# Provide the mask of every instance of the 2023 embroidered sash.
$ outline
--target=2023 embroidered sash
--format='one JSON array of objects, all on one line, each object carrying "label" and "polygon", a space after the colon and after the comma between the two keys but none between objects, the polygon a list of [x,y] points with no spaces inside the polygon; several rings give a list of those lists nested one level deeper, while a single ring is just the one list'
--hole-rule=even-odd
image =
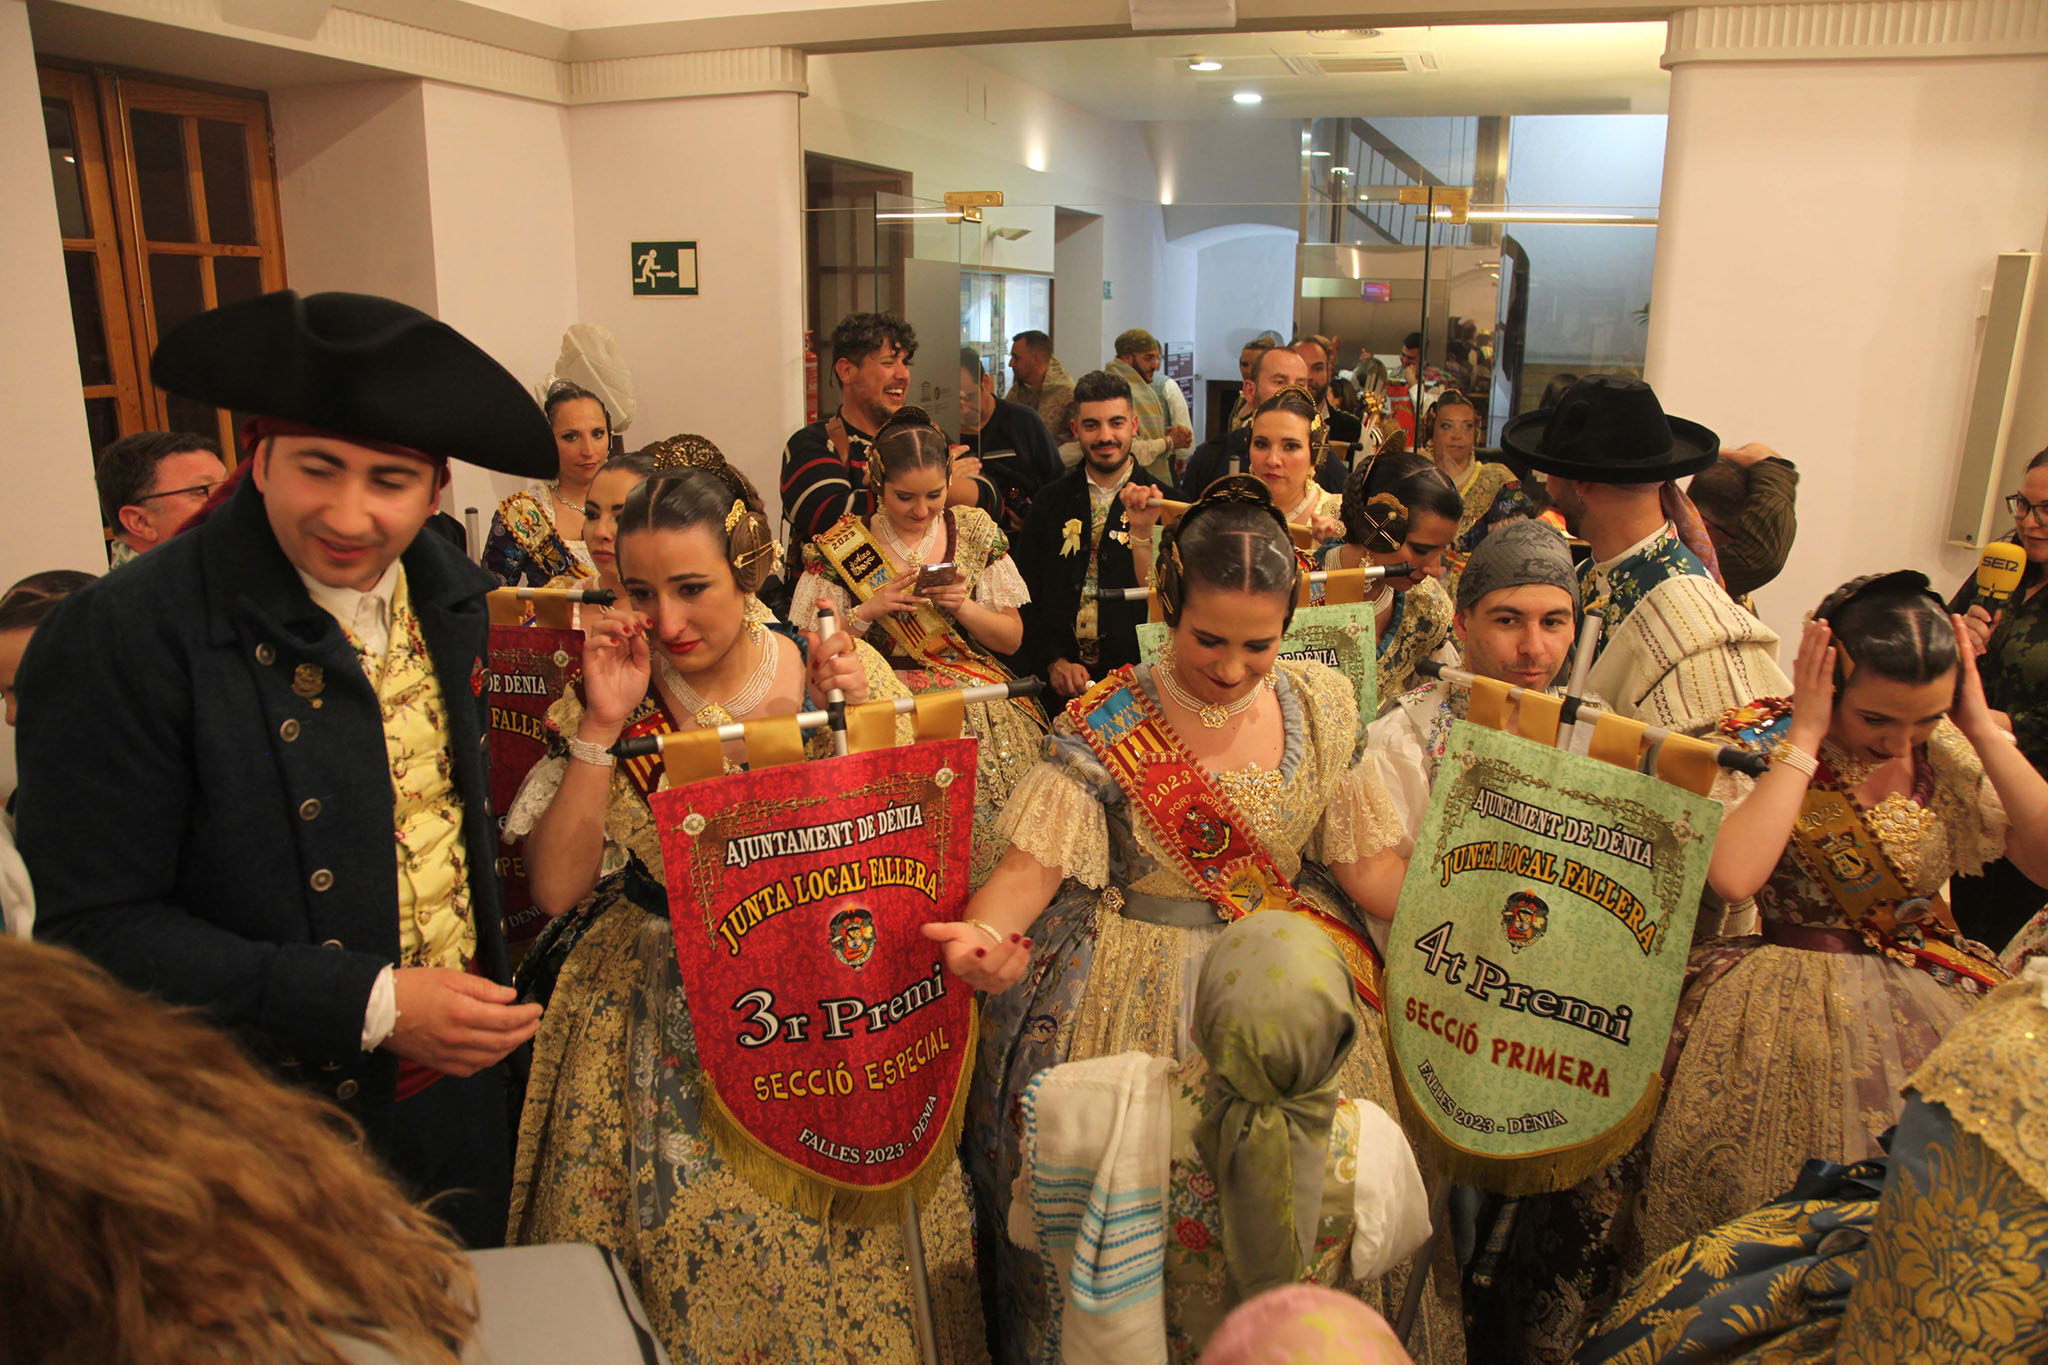
[{"label": "2023 embroidered sash", "polygon": [[1993,987],[2007,979],[1998,969],[1953,945],[1960,934],[1945,899],[1939,894],[1917,898],[1902,882],[1864,816],[1845,792],[1830,782],[1816,779],[1809,787],[1793,829],[1792,843],[1798,858],[1855,927],[1876,935],[1888,949],[1906,954],[1925,970],[1943,969]]},{"label": "2023 embroidered sash", "polygon": [[[910,614],[890,613],[879,622],[907,656],[965,687],[1011,681],[1011,675],[959,633],[936,607],[927,602]],[[862,602],[870,601],[892,577],[886,557],[861,518],[844,516],[813,541],[852,593]]]},{"label": "2023 embroidered sash", "polygon": [[1258,911],[1285,910],[1307,916],[1329,935],[1345,959],[1361,997],[1376,1010],[1381,1009],[1379,958],[1369,941],[1303,897],[1248,830],[1248,822],[1193,755],[1186,750],[1154,702],[1135,682],[1133,670],[1125,665],[1069,704],[1068,710],[1085,742],[1143,817],[1182,875],[1229,921]]}]

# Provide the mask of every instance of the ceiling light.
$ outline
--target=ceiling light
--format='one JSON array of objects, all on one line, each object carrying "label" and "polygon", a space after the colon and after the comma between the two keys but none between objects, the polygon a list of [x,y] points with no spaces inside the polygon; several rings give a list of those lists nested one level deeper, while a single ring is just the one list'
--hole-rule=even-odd
[{"label": "ceiling light", "polygon": [[1333,156],[1332,151],[1312,150],[1306,154],[1311,157],[1328,158]]},{"label": "ceiling light", "polygon": [[1381,30],[1369,28],[1360,29],[1308,29],[1309,36],[1326,41],[1355,41],[1372,39],[1381,36]]},{"label": "ceiling light", "polygon": [[1214,72],[1222,69],[1222,63],[1211,58],[1196,57],[1189,61],[1188,66],[1189,71],[1204,72]]},{"label": "ceiling light", "polygon": [[1262,103],[1263,96],[1256,90],[1241,90],[1234,93],[1232,98],[1235,103],[1245,106],[1253,106]]}]

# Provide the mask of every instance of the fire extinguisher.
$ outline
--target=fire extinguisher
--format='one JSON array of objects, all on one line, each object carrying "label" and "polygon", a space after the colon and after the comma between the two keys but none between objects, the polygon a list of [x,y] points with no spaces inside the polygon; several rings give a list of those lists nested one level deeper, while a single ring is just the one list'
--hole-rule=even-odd
[{"label": "fire extinguisher", "polygon": [[819,419],[819,397],[820,381],[818,356],[815,349],[814,332],[806,331],[804,342],[804,376],[807,425]]}]

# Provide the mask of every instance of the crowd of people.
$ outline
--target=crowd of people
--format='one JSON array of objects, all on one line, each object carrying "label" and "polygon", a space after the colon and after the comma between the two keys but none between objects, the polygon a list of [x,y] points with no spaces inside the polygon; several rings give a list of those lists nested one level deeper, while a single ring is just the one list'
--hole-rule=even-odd
[{"label": "crowd of people", "polygon": [[[1782,569],[1796,536],[1794,464],[1670,414],[1638,378],[1572,377],[1482,449],[1488,339],[1462,327],[1435,368],[1412,336],[1393,367],[1318,335],[1246,347],[1236,412],[1202,443],[1149,331],[1124,331],[1106,367],[1073,375],[1040,331],[1014,337],[1006,396],[975,351],[960,351],[957,431],[906,401],[919,338],[894,315],[848,316],[828,343],[837,404],[787,440],[779,516],[710,438],[684,433],[626,451],[605,384],[556,375],[535,396],[454,329],[383,298],[279,293],[202,314],[164,336],[151,373],[165,390],[247,414],[232,469],[205,437],[147,432],[109,445],[97,466],[110,572],[36,574],[0,596],[0,678],[18,745],[17,856],[2,848],[0,1151],[11,1305],[0,1326],[8,1359],[183,1359],[212,1339],[259,1358],[336,1359],[351,1340],[409,1359],[454,1359],[491,1310],[464,1249],[592,1243],[617,1265],[649,1330],[674,1361],[917,1360],[925,1306],[940,1361],[2008,1360],[2048,1351],[2048,1165],[2040,1141],[2048,999],[2048,737],[2038,625],[2048,569],[2048,451],[2007,501],[2028,568],[2011,601],[1937,596],[1922,575],[1869,563],[1812,609],[1790,658],[1746,602]],[[718,1135],[672,933],[653,765],[620,761],[619,741],[1028,676],[1043,691],[965,708],[977,755],[967,905],[923,932],[980,1006],[960,1133],[911,1223],[835,1218],[763,1187]],[[1452,731],[1473,696],[1438,668],[1560,697],[1577,656],[1576,691],[1619,715],[1769,757],[1761,777],[1724,773],[1710,795],[1724,808],[1653,1123],[1627,1150],[1569,1190],[1513,1198],[1454,1184],[1397,1089],[1386,1018],[1344,935],[1384,950]],[[582,667],[546,713],[547,750],[502,811],[489,799],[487,592],[498,585],[606,590],[577,609]],[[1216,792],[1288,913],[1246,913],[1194,867],[1089,719],[1118,697],[1148,719],[1150,744]],[[1368,567],[1376,709],[1344,673],[1281,649],[1313,570]],[[1031,1216],[1077,1171],[1128,1222],[1112,1293],[1074,1242]],[[451,459],[532,481],[497,508],[477,563],[433,527]],[[1799,832],[1822,801],[1883,886],[1848,897]],[[516,963],[505,939],[497,867],[514,839],[545,928]],[[1166,644],[1146,660],[1149,589]]]}]

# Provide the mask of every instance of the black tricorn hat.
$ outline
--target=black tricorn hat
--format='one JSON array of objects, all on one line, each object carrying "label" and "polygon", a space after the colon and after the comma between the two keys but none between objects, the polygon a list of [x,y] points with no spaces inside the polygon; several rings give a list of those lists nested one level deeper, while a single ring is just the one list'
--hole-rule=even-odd
[{"label": "black tricorn hat", "polygon": [[1638,379],[1596,375],[1577,381],[1556,406],[1517,416],[1508,422],[1502,433],[1502,446],[1543,473],[1592,482],[1626,484],[1656,483],[1699,472],[1717,460],[1720,440],[1711,430],[1695,422],[1667,417],[1651,387]]},{"label": "black tricorn hat", "polygon": [[551,425],[524,386],[495,360],[451,327],[407,305],[383,297],[337,292],[307,295],[281,291],[200,313],[175,327],[159,342],[151,366],[152,379],[163,389],[247,415],[278,418],[358,440],[405,447],[435,458],[460,460],[496,471],[532,478],[551,478],[560,470]]}]

